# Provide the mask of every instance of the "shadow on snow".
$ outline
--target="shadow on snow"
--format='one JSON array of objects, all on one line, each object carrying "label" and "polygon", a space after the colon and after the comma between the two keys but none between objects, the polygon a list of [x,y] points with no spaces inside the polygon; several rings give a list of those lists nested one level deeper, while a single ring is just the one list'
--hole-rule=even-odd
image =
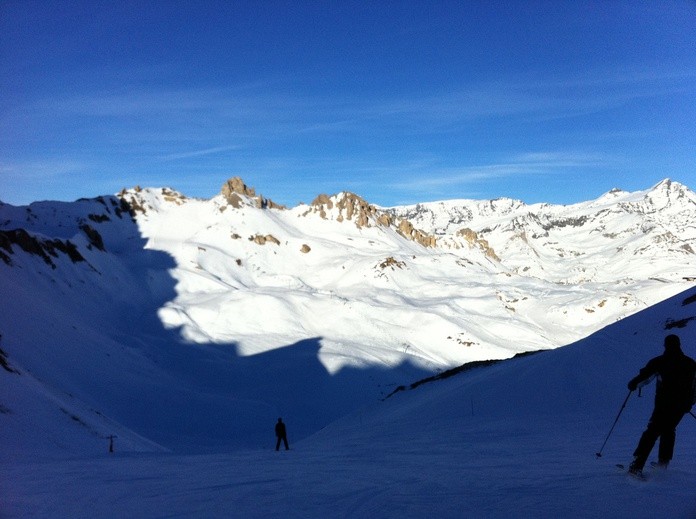
[{"label": "shadow on snow", "polygon": [[[0,325],[9,359],[52,389],[83,402],[90,409],[171,450],[186,452],[209,452],[243,448],[270,448],[274,442],[273,426],[280,415],[287,424],[291,445],[358,407],[383,397],[400,384],[432,374],[408,363],[393,367],[343,368],[332,375],[319,360],[322,337],[312,337],[259,354],[240,357],[236,344],[189,344],[182,339],[180,329],[165,329],[156,312],[177,296],[176,281],[169,272],[177,265],[168,253],[149,249],[132,214],[136,208],[115,197],[101,197],[70,204],[47,202],[24,207],[0,206],[1,232],[22,229],[37,243],[34,252],[16,243],[7,243],[0,274],[14,291],[9,279],[19,273],[29,289],[10,303],[4,301]],[[81,253],[82,260],[49,251],[52,267],[35,251],[46,250],[47,239],[73,246]],[[36,308],[35,301],[53,301],[56,308]],[[52,331],[43,333],[32,325],[37,319]]]}]

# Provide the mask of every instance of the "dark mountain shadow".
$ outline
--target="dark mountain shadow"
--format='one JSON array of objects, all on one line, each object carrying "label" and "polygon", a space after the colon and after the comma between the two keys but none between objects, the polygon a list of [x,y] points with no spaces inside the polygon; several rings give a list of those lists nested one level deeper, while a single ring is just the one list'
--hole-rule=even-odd
[{"label": "dark mountain shadow", "polygon": [[[149,249],[133,215],[147,209],[116,197],[102,197],[72,203],[41,203],[22,208],[0,205],[0,231],[34,240],[42,255],[10,242],[4,249],[0,270],[0,282],[20,273],[22,282],[33,287],[13,301],[13,307],[4,302],[0,324],[9,358],[50,388],[81,402],[99,416],[115,422],[154,442],[178,452],[217,452],[241,448],[270,448],[274,446],[274,424],[281,415],[286,423],[291,445],[362,405],[379,400],[401,384],[433,374],[408,363],[392,368],[344,368],[332,375],[320,361],[321,337],[311,337],[256,355],[240,356],[237,343],[192,343],[182,338],[181,329],[164,327],[157,311],[177,297],[176,281],[169,272],[177,266],[174,258],[165,252]],[[55,245],[59,242],[82,257],[77,262]],[[45,334],[31,325],[35,319],[51,330]],[[101,425],[98,434],[105,436],[114,433]],[[51,302],[37,309],[35,302],[40,300]],[[90,423],[90,417],[77,417],[81,422]],[[40,243],[51,242],[51,250]]]},{"label": "dark mountain shadow", "polygon": [[[129,405],[129,416],[147,437],[173,449],[191,452],[207,452],[243,448],[270,448],[274,444],[273,428],[278,417],[282,417],[286,423],[291,444],[315,432],[340,417],[370,402],[377,402],[401,382],[420,377],[426,372],[407,363],[392,369],[375,368],[345,368],[332,375],[320,361],[321,337],[314,337],[252,356],[238,356],[235,344],[188,344],[175,341],[159,352],[158,363],[172,380],[164,382],[165,393],[156,390],[140,396],[138,403]],[[161,411],[155,413],[150,410],[155,407]]]}]

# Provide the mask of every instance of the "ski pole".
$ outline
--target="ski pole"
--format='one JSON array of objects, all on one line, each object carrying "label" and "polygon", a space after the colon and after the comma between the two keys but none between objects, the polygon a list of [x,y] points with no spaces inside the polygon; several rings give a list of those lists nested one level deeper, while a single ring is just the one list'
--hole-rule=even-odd
[{"label": "ski pole", "polygon": [[621,407],[621,408],[611,428],[601,448],[596,454],[597,458],[602,457],[602,452],[618,421],[620,416],[623,411],[632,392],[633,391],[629,391],[629,392]]},{"label": "ski pole", "polygon": [[694,415],[694,413],[690,411],[689,410],[689,414],[696,419],[696,415]]}]

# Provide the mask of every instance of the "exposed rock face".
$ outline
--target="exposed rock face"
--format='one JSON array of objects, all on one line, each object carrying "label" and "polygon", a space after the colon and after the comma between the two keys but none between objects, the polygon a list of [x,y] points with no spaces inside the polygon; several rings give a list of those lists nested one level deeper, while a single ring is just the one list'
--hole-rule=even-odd
[{"label": "exposed rock face", "polygon": [[386,227],[391,227],[393,220],[391,216],[387,213],[382,213],[377,217],[377,221],[381,226]]},{"label": "exposed rock face", "polygon": [[[319,194],[315,199],[310,205],[314,207],[320,208],[323,212],[324,207],[329,209],[333,209],[333,202],[329,195],[323,194]],[[326,213],[322,214],[322,218],[326,218]]]},{"label": "exposed rock face", "polygon": [[[56,265],[51,258],[58,258],[60,253],[66,254],[73,263],[84,261],[86,260],[80,253],[72,242],[58,239],[48,240],[35,237],[31,235],[23,229],[17,229],[4,231],[0,230],[0,249],[4,249],[8,254],[14,254],[12,245],[16,245],[26,252],[41,257],[43,261],[54,269]],[[9,255],[0,251],[0,258],[7,264],[12,264]]]},{"label": "exposed rock face", "polygon": [[243,195],[253,199],[256,196],[254,188],[248,188],[244,183],[241,178],[235,177],[230,179],[223,184],[221,192],[222,194],[230,205],[236,208],[241,208],[243,200],[240,195]]},{"label": "exposed rock face", "polygon": [[319,213],[322,218],[327,219],[327,212],[336,208],[338,212],[335,220],[341,222],[347,220],[354,221],[357,227],[362,228],[371,226],[371,221],[380,225],[377,208],[367,202],[361,197],[352,193],[346,192],[335,198],[335,202],[332,198],[324,194],[319,195],[310,205]]},{"label": "exposed rock face", "polygon": [[301,248],[301,252],[307,254],[305,253],[309,253],[311,250],[311,249],[308,244],[303,244]]},{"label": "exposed rock face", "polygon": [[275,243],[276,245],[280,245],[280,241],[272,235],[257,235],[249,237],[249,241],[253,241],[260,245],[264,245],[267,243]]},{"label": "exposed rock face", "polygon": [[223,183],[221,193],[232,207],[236,208],[240,208],[245,202],[243,197],[254,200],[255,207],[262,209],[270,208],[271,209],[286,209],[285,206],[275,203],[271,200],[267,199],[260,195],[257,196],[253,187],[248,187],[240,177],[234,177]]},{"label": "exposed rock face", "polygon": [[402,269],[406,266],[405,262],[397,260],[393,257],[390,256],[380,263],[379,266],[382,269],[391,268],[392,271],[396,268]]},{"label": "exposed rock face", "polygon": [[488,241],[484,239],[479,237],[477,233],[471,229],[467,228],[463,228],[457,232],[457,236],[460,236],[467,240],[472,246],[477,246],[489,257],[497,261],[500,261],[500,259],[492,248],[490,247]]},{"label": "exposed rock face", "polygon": [[164,196],[164,200],[168,202],[172,202],[178,204],[176,205],[181,205],[186,202],[187,198],[183,195],[172,190],[168,188],[162,188],[162,195]]},{"label": "exposed rock face", "polygon": [[432,235],[429,235],[418,229],[414,228],[410,221],[406,220],[401,220],[397,229],[399,233],[409,239],[417,242],[426,247],[435,247],[437,243],[436,237]]},{"label": "exposed rock face", "polygon": [[369,227],[371,218],[375,216],[377,211],[376,208],[368,203],[362,198],[357,195],[348,192],[343,198],[339,200],[337,206],[341,212],[345,211],[346,217],[349,221],[355,218],[355,222],[358,227]]},{"label": "exposed rock face", "polygon": [[[338,215],[334,218],[340,222],[347,220],[354,221],[357,227],[361,228],[373,225],[388,227],[396,226],[394,217],[390,214],[375,207],[356,194],[347,192],[334,197],[323,194],[318,196],[311,204],[312,209],[324,219],[328,219],[328,212],[338,210]],[[397,231],[408,239],[415,241],[426,247],[435,247],[437,241],[435,236],[427,234],[420,230],[414,228],[408,220],[401,220],[397,227]]]},{"label": "exposed rock face", "polygon": [[86,235],[91,245],[102,251],[106,251],[105,250],[103,239],[99,232],[89,225],[83,222],[79,227]]},{"label": "exposed rock face", "polygon": [[[121,212],[127,212],[134,219],[137,213],[148,214],[145,206],[139,198],[134,195],[129,193],[125,188],[117,195],[120,200]],[[134,190],[136,194],[141,193],[141,188],[138,185]],[[117,213],[120,218],[122,213]]]}]

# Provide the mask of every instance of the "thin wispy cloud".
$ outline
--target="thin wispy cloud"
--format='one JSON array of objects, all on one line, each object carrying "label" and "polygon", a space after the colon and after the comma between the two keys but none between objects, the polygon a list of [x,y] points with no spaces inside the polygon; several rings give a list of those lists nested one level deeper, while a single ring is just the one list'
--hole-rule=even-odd
[{"label": "thin wispy cloud", "polygon": [[532,177],[542,175],[559,174],[570,169],[581,168],[602,164],[609,168],[614,159],[597,154],[586,154],[571,152],[531,152],[512,157],[508,161],[485,164],[456,167],[449,166],[439,167],[435,165],[414,167],[408,166],[395,168],[393,172],[399,180],[388,183],[391,189],[423,193],[428,190],[447,188],[458,186],[468,186],[506,178]]},{"label": "thin wispy cloud", "polygon": [[[534,113],[557,117],[568,116],[609,108],[638,97],[664,95],[693,87],[696,71],[683,70],[679,72],[599,72],[586,74],[581,77],[524,79],[500,81],[470,82],[458,90],[439,93],[425,92],[421,95],[397,96],[375,99],[368,97],[332,96],[288,93],[280,94],[272,90],[265,90],[262,83],[255,92],[233,88],[187,88],[113,93],[86,92],[81,95],[48,98],[23,106],[17,115],[23,117],[39,117],[48,115],[53,117],[120,118],[145,117],[159,121],[199,121],[208,117],[209,124],[218,125],[255,122],[257,126],[266,123],[270,126],[284,121],[305,130],[344,130],[354,123],[399,121],[410,117],[418,120],[449,121],[520,115]],[[622,89],[612,88],[622,84]]]},{"label": "thin wispy cloud", "polygon": [[[113,93],[86,92],[80,95],[47,98],[14,109],[0,118],[0,124],[11,136],[17,127],[27,125],[39,131],[63,133],[68,123],[71,130],[94,131],[97,135],[109,126],[107,140],[127,143],[146,140],[163,140],[162,135],[167,135],[181,147],[193,147],[194,151],[162,153],[153,158],[167,161],[202,156],[232,149],[204,145],[199,136],[233,136],[244,141],[244,145],[299,135],[390,136],[401,133],[412,136],[457,131],[475,124],[510,122],[516,120],[523,124],[576,117],[610,110],[637,99],[655,96],[666,96],[689,87],[685,79],[696,77],[696,73],[685,70],[677,74],[646,74],[616,73],[613,78],[597,73],[580,77],[472,82],[457,90],[439,93],[426,91],[422,95],[366,97],[281,93],[265,90],[263,83],[256,92],[233,88],[189,88]],[[194,149],[201,144],[205,146],[199,151]]]},{"label": "thin wispy cloud", "polygon": [[7,162],[0,162],[0,177],[6,181],[11,179],[15,181],[21,180],[40,179],[44,178],[49,179],[53,179],[68,175],[83,172],[91,168],[94,165],[68,158],[67,159],[55,158],[56,159],[19,161]]},{"label": "thin wispy cloud", "polygon": [[607,166],[615,162],[615,158],[607,154],[597,153],[575,152],[528,152],[512,157],[511,162],[519,164],[534,165],[538,166],[544,169],[549,169],[561,167],[582,167],[602,165]]},{"label": "thin wispy cloud", "polygon": [[240,150],[240,146],[232,145],[234,146],[222,146],[187,152],[170,154],[160,157],[160,160],[165,161],[172,161],[217,154],[229,151]]}]

